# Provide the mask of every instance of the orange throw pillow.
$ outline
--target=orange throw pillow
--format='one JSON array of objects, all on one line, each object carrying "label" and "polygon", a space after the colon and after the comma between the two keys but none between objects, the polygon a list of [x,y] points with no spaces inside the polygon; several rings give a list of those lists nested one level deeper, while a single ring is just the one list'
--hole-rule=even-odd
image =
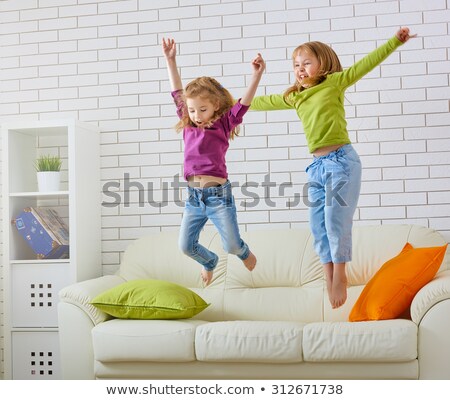
[{"label": "orange throw pillow", "polygon": [[413,248],[411,244],[407,242],[400,254],[386,262],[382,266],[366,285],[351,311],[349,317],[349,321],[354,322],[360,321],[394,319],[398,317],[409,308],[416,293],[435,276],[443,260],[446,251],[447,245],[441,247]]}]

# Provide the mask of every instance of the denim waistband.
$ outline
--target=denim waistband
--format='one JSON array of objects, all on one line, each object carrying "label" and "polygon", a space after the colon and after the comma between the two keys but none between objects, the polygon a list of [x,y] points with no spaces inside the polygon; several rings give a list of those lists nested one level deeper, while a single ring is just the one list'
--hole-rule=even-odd
[{"label": "denim waistband", "polygon": [[321,156],[318,157],[314,156],[314,160],[325,159],[331,158],[335,158],[337,156],[342,156],[349,153],[349,152],[353,150],[353,146],[350,144],[346,144],[335,150],[325,155]]},{"label": "denim waistband", "polygon": [[328,159],[332,160],[336,160],[340,157],[342,157],[354,151],[354,147],[350,144],[346,144],[335,150],[325,155],[321,156],[318,157],[314,156],[313,161],[307,168],[306,171],[308,171],[308,169],[313,167],[319,164],[324,160]]},{"label": "denim waistband", "polygon": [[203,188],[190,187],[189,185],[187,188],[189,193],[201,193],[206,196],[212,196],[210,195],[220,196],[225,192],[231,190],[231,183],[228,179],[223,185]]}]

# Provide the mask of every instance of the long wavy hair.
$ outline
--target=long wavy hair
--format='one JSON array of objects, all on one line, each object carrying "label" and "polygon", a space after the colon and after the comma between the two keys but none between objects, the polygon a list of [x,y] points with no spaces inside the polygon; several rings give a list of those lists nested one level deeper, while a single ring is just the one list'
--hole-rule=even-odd
[{"label": "long wavy hair", "polygon": [[[315,76],[306,78],[303,81],[310,87],[317,85],[324,81],[328,75],[336,72],[340,72],[343,70],[339,59],[337,55],[331,47],[321,42],[315,41],[305,43],[299,46],[293,51],[292,59],[295,66],[295,58],[303,52],[315,56],[319,62],[319,70]],[[299,92],[306,90],[297,80],[295,84],[288,88],[284,93],[284,98],[287,102],[289,97],[293,92]]]},{"label": "long wavy hair", "polygon": [[[232,108],[236,101],[228,90],[223,87],[218,81],[210,77],[199,77],[188,83],[183,92],[183,99],[186,104],[186,99],[191,98],[200,97],[209,101],[213,104],[218,107],[213,116],[208,126],[210,126],[218,119]],[[184,107],[183,114],[175,128],[177,132],[181,132],[185,126],[196,126],[191,120],[187,111],[187,107]],[[232,139],[239,134],[239,126],[236,126],[230,133],[230,138]]]}]

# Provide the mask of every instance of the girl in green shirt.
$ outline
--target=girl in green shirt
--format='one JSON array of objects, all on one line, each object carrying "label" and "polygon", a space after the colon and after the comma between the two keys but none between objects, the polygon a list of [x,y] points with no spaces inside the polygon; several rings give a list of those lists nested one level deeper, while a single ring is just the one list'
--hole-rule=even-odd
[{"label": "girl in green shirt", "polygon": [[347,88],[355,83],[383,61],[398,47],[413,37],[407,27],[401,27],[390,40],[344,71],[336,54],[330,47],[320,42],[310,42],[302,44],[295,49],[292,56],[296,83],[283,94],[254,97],[250,109],[264,111],[294,109],[302,122],[309,150],[314,156],[313,162],[307,167],[308,181],[308,197],[310,213],[310,224],[316,250],[324,267],[329,298],[332,308],[338,308],[345,303],[347,296],[347,278],[344,265],[352,259],[352,221],[359,197],[361,181],[361,164],[357,154],[350,143],[346,125],[344,105],[344,93]]}]

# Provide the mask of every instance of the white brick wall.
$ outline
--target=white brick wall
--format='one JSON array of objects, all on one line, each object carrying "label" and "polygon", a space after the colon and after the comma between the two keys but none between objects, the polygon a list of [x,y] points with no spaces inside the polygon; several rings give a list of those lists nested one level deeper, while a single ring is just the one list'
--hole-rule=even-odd
[{"label": "white brick wall", "polygon": [[[166,193],[169,205],[158,208],[148,205],[139,208],[137,192],[132,190],[130,207],[103,208],[103,260],[105,274],[115,271],[120,261],[120,255],[130,241],[147,233],[179,227],[182,209],[173,202],[174,194],[164,189],[182,169],[182,146],[180,137],[172,129],[176,119],[160,45],[162,37],[174,37],[179,44],[179,64],[184,82],[202,74],[214,76],[237,97],[242,93],[251,71],[249,61],[260,50],[267,60],[267,70],[257,93],[282,92],[292,79],[290,55],[294,47],[307,40],[320,40],[333,45],[346,67],[392,36],[400,25],[409,25],[418,35],[346,93],[349,133],[360,153],[364,169],[361,199],[356,215],[356,224],[418,223],[438,229],[450,240],[450,144],[449,83],[450,3],[444,0],[317,0],[240,0],[2,0],[0,4],[1,41],[0,58],[0,121],[19,119],[33,120],[72,117],[98,125],[102,132],[102,186],[110,181],[124,185],[124,174],[129,173],[132,182],[153,183],[153,198],[161,201]],[[301,125],[293,111],[247,114],[241,136],[231,143],[228,156],[230,179],[239,184],[252,181],[262,183],[267,173],[275,183],[294,182],[282,197],[274,187],[270,198],[276,206],[268,206],[263,197],[255,208],[238,204],[241,230],[286,226],[307,226],[308,214],[303,202],[288,209],[286,203],[301,194],[305,177],[304,170],[310,160]],[[235,192],[238,203],[252,200],[238,187]],[[260,187],[250,191],[265,196]]]}]

